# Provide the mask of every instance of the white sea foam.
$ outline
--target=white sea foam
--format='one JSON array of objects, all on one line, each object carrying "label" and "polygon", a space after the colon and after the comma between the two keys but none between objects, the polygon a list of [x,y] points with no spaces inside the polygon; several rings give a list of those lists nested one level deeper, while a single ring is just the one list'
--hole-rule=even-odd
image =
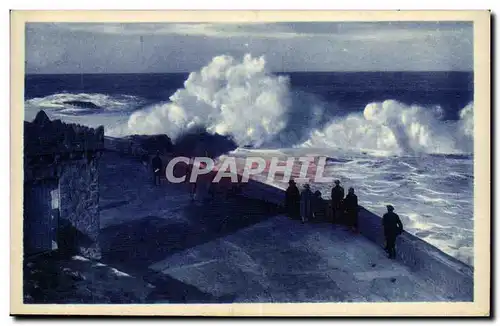
[{"label": "white sea foam", "polygon": [[[36,111],[43,109],[51,113],[56,112],[61,114],[81,111],[89,114],[113,111],[129,111],[134,109],[143,102],[137,97],[129,95],[111,95],[95,93],[58,93],[47,96],[29,99],[25,103],[25,111]],[[95,106],[89,108],[81,107],[88,104]],[[79,106],[76,104],[71,104],[71,102],[75,103],[79,102],[83,105]]]},{"label": "white sea foam", "polygon": [[368,104],[362,113],[355,113],[345,117],[335,119],[323,129],[313,131],[311,139],[307,141],[307,146],[340,146],[356,148],[363,150],[382,150],[390,153],[418,155],[422,153],[472,153],[473,137],[472,127],[473,107],[472,102],[460,111],[460,121],[442,121],[442,111],[439,107],[427,108],[415,105],[411,106],[392,100],[382,101]]},{"label": "white sea foam", "polygon": [[282,76],[276,76],[267,71],[265,59],[245,55],[241,62],[230,56],[218,56],[198,72],[192,72],[182,88],[170,97],[170,101],[158,104],[132,114],[126,127],[118,132],[125,133],[167,133],[174,138],[186,130],[195,126],[202,126],[211,132],[232,136],[239,145],[287,147],[288,146],[353,148],[383,155],[394,154],[446,153],[471,153],[473,138],[473,103],[467,105],[460,113],[460,120],[452,122],[442,120],[443,110],[439,107],[409,106],[393,100],[369,103],[361,113],[355,113],[345,117],[337,117],[333,114],[326,115],[325,104],[308,95],[291,91],[288,79]]},{"label": "white sea foam", "polygon": [[230,56],[217,56],[206,66],[197,72],[192,72],[184,84],[184,88],[177,90],[170,98],[169,102],[158,104],[132,114],[128,122],[126,132],[146,134],[168,133],[174,139],[190,128],[201,126],[210,132],[233,136],[239,145],[253,144],[258,146],[271,140],[285,128],[287,122],[283,119],[290,105],[289,92],[289,80],[285,77],[277,77],[265,71],[265,62],[263,58],[256,58],[246,55],[240,63]]}]

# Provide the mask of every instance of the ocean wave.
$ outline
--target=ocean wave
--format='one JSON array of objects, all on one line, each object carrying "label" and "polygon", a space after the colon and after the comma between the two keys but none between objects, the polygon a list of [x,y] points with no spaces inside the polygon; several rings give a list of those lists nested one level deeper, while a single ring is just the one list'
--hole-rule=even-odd
[{"label": "ocean wave", "polygon": [[363,149],[382,150],[397,154],[415,155],[426,154],[470,154],[473,150],[473,134],[471,124],[473,120],[473,104],[471,103],[461,110],[459,121],[445,121],[441,119],[442,111],[439,107],[428,108],[415,105],[411,106],[392,100],[388,100],[381,102],[369,103],[362,113],[356,113],[343,118],[335,119],[323,129],[313,131],[312,136],[307,145],[322,146],[338,146],[342,144],[347,147]]},{"label": "ocean wave", "polygon": [[29,113],[35,113],[39,110],[46,110],[49,115],[56,116],[81,116],[111,112],[130,112],[136,109],[145,102],[139,97],[128,95],[111,95],[96,93],[58,93],[42,97],[33,98],[25,101],[25,110]]},{"label": "ocean wave", "polygon": [[216,56],[202,69],[190,73],[182,88],[177,90],[168,100],[143,107],[146,103],[139,98],[129,95],[81,94],[61,93],[39,98],[28,99],[25,103],[27,108],[46,109],[58,117],[71,116],[83,116],[101,113],[122,112],[129,114],[128,121],[120,125],[106,126],[105,133],[111,136],[124,136],[132,134],[166,134],[174,140],[194,129],[202,128],[209,133],[232,137],[239,147],[268,148],[300,147],[307,148],[337,148],[357,151],[372,156],[436,154],[449,154],[452,159],[473,152],[473,102],[460,110],[458,121],[443,121],[443,108],[409,105],[390,99],[379,102],[369,103],[357,112],[345,116],[345,111],[321,100],[317,97],[302,90],[292,89],[289,78],[272,74],[267,68],[265,58],[246,55],[240,60],[228,55]]},{"label": "ocean wave", "polygon": [[473,138],[473,102],[463,108],[458,121],[442,121],[443,110],[439,107],[409,106],[391,99],[381,102],[369,103],[362,112],[342,117],[335,116],[335,111],[310,94],[291,90],[290,82],[286,76],[275,76],[266,69],[266,63],[264,57],[254,58],[247,53],[240,62],[231,56],[218,56],[199,71],[191,73],[184,84],[184,88],[178,90],[170,97],[170,101],[157,104],[132,114],[123,132],[136,133],[167,133],[174,139],[188,129],[200,125],[210,132],[232,136],[239,146],[278,148],[290,146],[353,148],[364,151],[382,151],[386,154],[411,155],[423,153],[456,154],[471,153]]}]

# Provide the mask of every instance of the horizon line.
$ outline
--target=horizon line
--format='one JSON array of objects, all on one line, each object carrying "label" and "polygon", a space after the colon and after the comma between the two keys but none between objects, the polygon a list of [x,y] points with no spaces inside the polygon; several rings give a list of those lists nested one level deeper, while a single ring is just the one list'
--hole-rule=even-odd
[{"label": "horizon line", "polygon": [[[474,70],[362,70],[358,71],[350,70],[328,70],[324,71],[318,70],[312,70],[310,71],[271,71],[270,73],[276,74],[297,73],[474,73]],[[149,74],[189,74],[194,71],[180,71],[178,72],[95,72],[73,73],[75,72],[67,73],[24,73],[25,76],[30,75],[126,75]]]}]

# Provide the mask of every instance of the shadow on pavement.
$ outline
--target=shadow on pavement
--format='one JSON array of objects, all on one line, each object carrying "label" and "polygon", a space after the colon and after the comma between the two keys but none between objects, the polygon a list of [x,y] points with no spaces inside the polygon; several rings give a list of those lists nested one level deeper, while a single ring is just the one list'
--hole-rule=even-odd
[{"label": "shadow on pavement", "polygon": [[160,261],[173,254],[214,240],[232,234],[239,230],[263,221],[279,213],[277,206],[238,196],[233,196],[229,198],[217,198],[212,201],[196,202],[188,202],[179,208],[178,214],[182,217],[174,220],[155,216],[146,216],[127,223],[111,226],[102,230],[99,241],[102,247],[102,261],[117,268],[137,277],[142,276],[144,280],[152,284],[156,287],[147,300],[151,302],[231,302],[231,297],[215,298],[193,286],[184,283],[164,274],[155,272],[148,268],[151,264]]}]

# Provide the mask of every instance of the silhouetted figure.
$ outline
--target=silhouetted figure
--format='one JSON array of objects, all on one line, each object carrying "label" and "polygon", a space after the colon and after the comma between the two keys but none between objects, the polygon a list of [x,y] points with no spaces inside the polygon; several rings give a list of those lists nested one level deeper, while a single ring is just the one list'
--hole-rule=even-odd
[{"label": "silhouetted figure", "polygon": [[127,151],[128,155],[132,156],[133,155],[133,151],[132,142],[129,142],[128,144]]},{"label": "silhouetted figure", "polygon": [[344,200],[343,204],[345,212],[346,225],[353,231],[357,230],[358,222],[358,212],[359,208],[358,203],[358,199],[354,192],[354,188],[350,187],[348,191],[348,193]]},{"label": "silhouetted figure", "polygon": [[301,214],[302,222],[304,223],[312,218],[312,201],[313,193],[311,192],[309,184],[305,184],[303,189],[301,193],[301,203],[300,201]]},{"label": "silhouetted figure", "polygon": [[212,182],[209,179],[209,184],[208,189],[209,199],[212,200],[215,198],[216,192],[216,184]]},{"label": "silhouetted figure", "polygon": [[286,191],[285,196],[285,208],[289,217],[293,219],[298,219],[298,218],[300,214],[300,194],[299,189],[298,189],[294,180],[290,180],[289,185]]},{"label": "silhouetted figure", "polygon": [[194,166],[195,157],[191,157],[189,161],[188,168],[187,167],[186,181],[189,183],[190,187],[190,193],[191,199],[193,202],[196,198],[197,186],[197,178],[193,181],[191,181],[191,176]]},{"label": "silhouetted figure", "polygon": [[154,181],[155,185],[160,185],[160,178],[162,173],[163,165],[162,161],[159,155],[160,153],[161,152],[157,151],[155,156],[152,161],[152,168],[154,177]]},{"label": "silhouetted figure", "polygon": [[342,213],[342,202],[344,198],[344,189],[341,185],[340,187],[340,182],[339,180],[335,180],[335,185],[332,189],[331,194],[331,202],[332,210],[333,222],[336,223],[341,223],[343,222]]},{"label": "silhouetted figure", "polygon": [[324,200],[323,200],[321,192],[318,190],[314,192],[313,201],[313,211],[314,219],[319,221],[324,219],[326,214],[326,209]]},{"label": "silhouetted figure", "polygon": [[385,249],[390,259],[394,259],[396,255],[395,243],[397,236],[403,232],[403,225],[398,215],[394,211],[394,207],[391,205],[387,205],[388,212],[383,215],[382,223],[383,223],[385,239],[386,239],[386,247]]},{"label": "silhouetted figure", "polygon": [[149,161],[149,157],[147,153],[143,153],[141,156],[141,162],[143,166],[147,173],[148,169]]}]

